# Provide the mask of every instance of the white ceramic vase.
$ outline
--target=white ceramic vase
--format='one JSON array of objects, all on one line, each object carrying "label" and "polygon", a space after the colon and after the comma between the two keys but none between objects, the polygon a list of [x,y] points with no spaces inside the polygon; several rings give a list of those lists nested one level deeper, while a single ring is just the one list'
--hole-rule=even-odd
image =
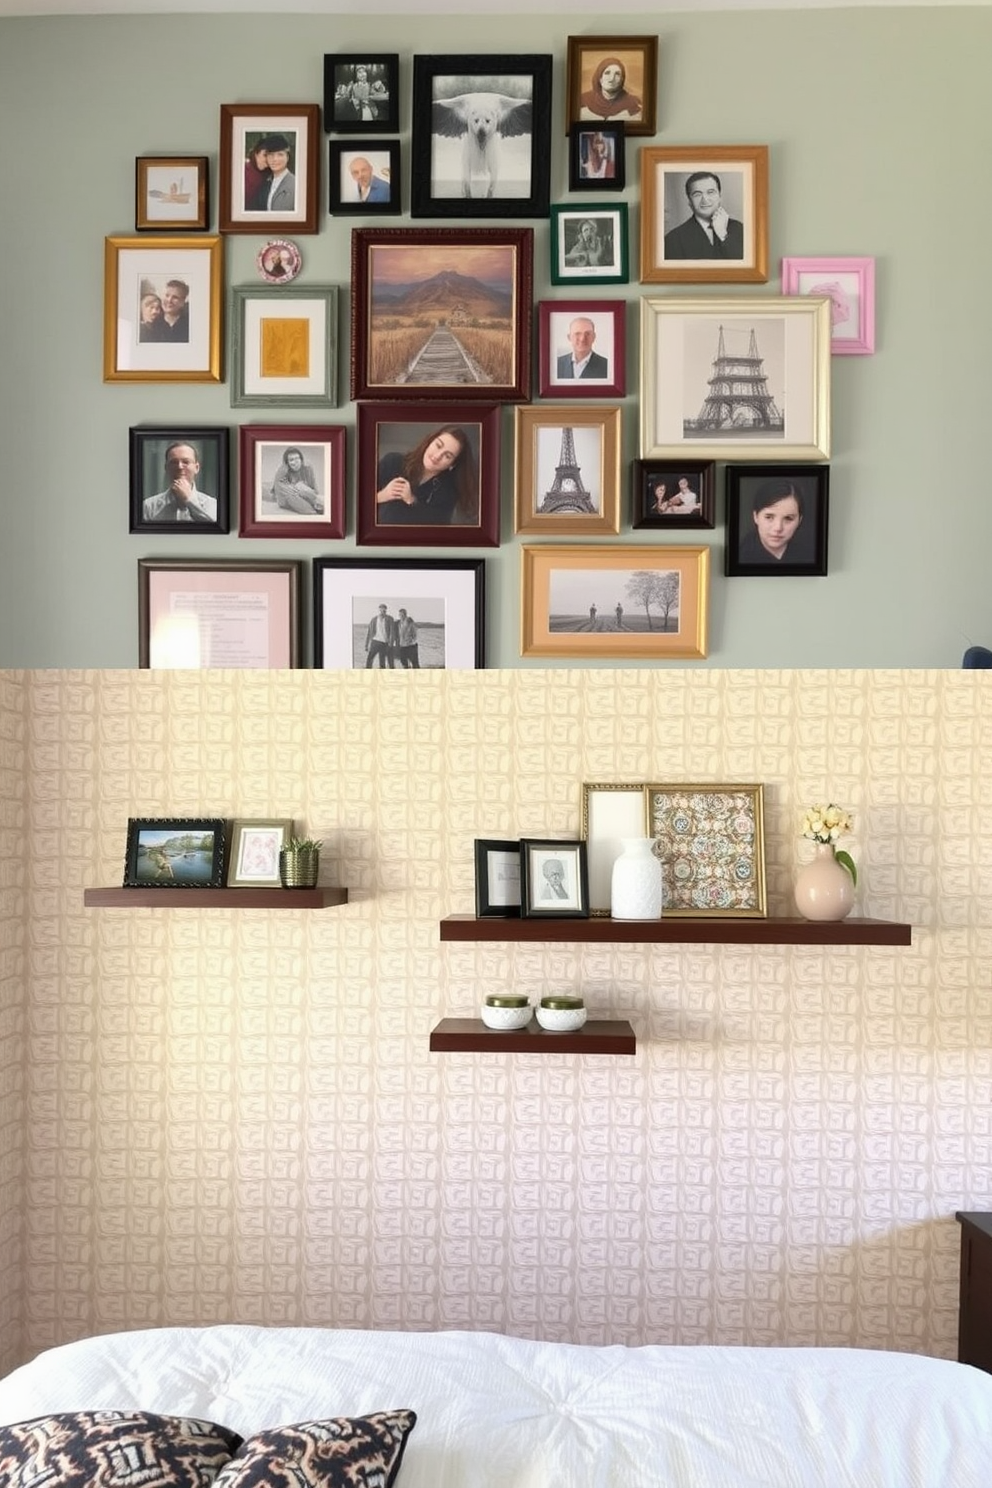
[{"label": "white ceramic vase", "polygon": [[653,838],[624,838],[623,843],[624,851],[614,862],[611,881],[611,917],[618,920],[657,920],[662,914],[662,864],[653,851]]},{"label": "white ceramic vase", "polygon": [[816,844],[814,859],[799,869],[796,877],[794,895],[796,907],[804,918],[815,921],[839,921],[846,917],[855,906],[855,888],[850,874],[836,859],[833,846],[828,844]]}]

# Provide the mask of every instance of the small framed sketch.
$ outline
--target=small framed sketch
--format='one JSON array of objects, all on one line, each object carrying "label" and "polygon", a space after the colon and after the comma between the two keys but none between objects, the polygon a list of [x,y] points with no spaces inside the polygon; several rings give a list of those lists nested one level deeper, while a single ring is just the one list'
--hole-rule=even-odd
[{"label": "small framed sketch", "polygon": [[323,557],[313,560],[314,666],[319,669],[475,669],[484,667],[484,561],[436,558],[386,559],[343,559]]},{"label": "small framed sketch", "polygon": [[294,827],[293,819],[235,819],[232,824],[227,887],[250,887],[279,886],[281,882],[279,870],[279,852],[293,835]]},{"label": "small framed sketch", "polygon": [[551,282],[556,285],[582,282],[607,283],[628,283],[629,277],[627,222],[627,203],[621,202],[612,204],[599,202],[581,208],[559,204],[551,206]]},{"label": "small framed sketch", "polygon": [[346,430],[345,426],[299,425],[242,425],[239,432],[240,504],[239,535],[246,538],[307,538],[334,540],[345,537],[345,504]]},{"label": "small framed sketch", "polygon": [[552,839],[523,839],[519,842],[521,911],[522,917],[589,918],[589,897],[586,843],[582,841],[563,841]]},{"label": "small framed sketch", "polygon": [[136,888],[197,889],[222,887],[224,882],[225,844],[225,823],[222,819],[178,818],[133,818],[128,821],[127,845],[123,886]]},{"label": "small framed sketch", "polygon": [[568,36],[566,120],[567,126],[577,121],[623,122],[628,134],[641,136],[656,134],[658,37],[625,35],[601,36]]},{"label": "small framed sketch", "polygon": [[475,856],[475,896],[477,917],[497,917],[504,918],[519,917],[521,905],[520,841],[514,840],[476,839],[474,844]]},{"label": "small framed sketch", "polygon": [[875,261],[873,257],[835,257],[801,258],[789,257],[781,260],[782,290],[783,295],[827,296],[831,303],[831,353],[835,355],[870,355],[875,350],[875,316],[874,295]]},{"label": "small framed sketch", "polygon": [[360,52],[324,55],[324,87],[323,120],[325,132],[336,134],[385,134],[398,132],[399,126],[399,58],[397,53]]},{"label": "small framed sketch", "polygon": [[401,210],[400,142],[396,140],[332,141],[329,145],[328,194],[330,215],[399,215]]},{"label": "small framed sketch", "polygon": [[569,144],[569,191],[623,190],[625,184],[625,129],[622,122],[597,125],[581,123],[571,125]]},{"label": "small framed sketch", "polygon": [[229,527],[228,464],[229,431],[226,427],[180,426],[136,427],[129,430],[130,506],[130,533],[164,533],[189,536],[228,533]]},{"label": "small framed sketch", "polygon": [[515,532],[549,535],[600,536],[619,532],[619,510],[621,409],[617,407],[531,405],[515,407]]},{"label": "small framed sketch", "polygon": [[319,215],[319,152],[318,148],[319,110],[317,104],[221,104],[219,226],[222,233],[265,234],[277,229],[301,234],[317,232]]},{"label": "small framed sketch", "polygon": [[594,784],[582,785],[581,820],[580,831],[587,844],[590,912],[592,917],[610,915],[612,866],[623,849],[623,839],[645,836],[646,798],[644,784]]},{"label": "small framed sketch", "polygon": [[291,407],[295,406],[332,407],[337,402],[337,286],[295,284],[282,286],[236,287],[231,292],[230,321],[230,373],[232,406]]},{"label": "small framed sketch", "polygon": [[733,918],[766,918],[763,788],[760,784],[678,784],[647,784],[647,835],[653,838],[663,871],[663,912],[690,917]]},{"label": "small framed sketch", "polygon": [[673,147],[644,146],[639,154],[642,186],[640,276],[641,283],[765,283],[768,277],[768,147],[760,146]]},{"label": "small framed sketch", "polygon": [[206,156],[174,156],[170,157],[138,156],[136,162],[135,231],[170,232],[205,231],[209,226],[209,162]]},{"label": "small framed sketch", "polygon": [[542,397],[575,398],[623,397],[626,390],[625,300],[562,299],[539,301],[539,392]]},{"label": "small framed sketch", "polygon": [[631,524],[633,528],[713,528],[715,520],[715,463],[711,461],[687,461],[637,460],[632,463],[632,507]]},{"label": "small framed sketch", "polygon": [[154,237],[107,237],[105,243],[104,330],[104,382],[221,382],[221,316],[223,300],[223,241],[218,235],[198,238],[171,235]]},{"label": "small framed sketch", "polygon": [[824,464],[789,465],[728,465],[726,471],[726,518],[725,573],[729,576],[822,576],[827,574],[827,549],[829,466]]}]

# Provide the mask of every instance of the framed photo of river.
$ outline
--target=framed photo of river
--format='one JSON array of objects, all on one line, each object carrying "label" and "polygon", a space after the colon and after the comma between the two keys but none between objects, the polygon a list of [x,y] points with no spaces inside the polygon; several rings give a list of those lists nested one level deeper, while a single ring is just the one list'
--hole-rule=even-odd
[{"label": "framed photo of river", "polygon": [[358,228],[352,234],[352,357],[351,397],[425,401],[433,399],[524,402],[530,399],[533,232],[531,228],[426,229]]},{"label": "framed photo of river", "polygon": [[197,889],[222,887],[224,881],[225,851],[225,823],[223,819],[180,818],[175,819],[133,818],[128,821],[127,848],[123,886],[134,888]]}]

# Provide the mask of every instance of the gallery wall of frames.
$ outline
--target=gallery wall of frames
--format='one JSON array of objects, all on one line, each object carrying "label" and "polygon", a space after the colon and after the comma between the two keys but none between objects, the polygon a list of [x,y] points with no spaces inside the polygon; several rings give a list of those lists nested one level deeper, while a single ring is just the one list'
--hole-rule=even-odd
[{"label": "gallery wall of frames", "polygon": [[[659,95],[665,88],[664,36],[562,36],[562,59],[548,53],[438,53],[402,58],[388,51],[325,53],[322,103],[217,103],[217,183],[207,155],[143,154],[135,160],[135,234],[106,236],[103,373],[105,383],[228,383],[232,408],[253,410],[238,428],[199,421],[140,424],[129,428],[129,533],[179,539],[168,556],[139,555],[139,666],[474,668],[486,665],[486,551],[512,541],[520,552],[520,657],[601,661],[706,659],[711,586],[728,579],[823,578],[829,574],[830,358],[874,352],[874,258],[864,256],[769,259],[769,146],[761,142],[658,144]],[[350,261],[340,283],[309,283],[306,239],[337,215],[350,220]],[[340,542],[353,530],[358,553],[252,558],[251,540]],[[229,234],[257,237],[256,282],[226,286],[225,247]],[[237,532],[245,552],[211,561],[200,539]],[[547,141],[555,130],[567,134],[567,180],[554,178]],[[637,443],[625,448],[620,399],[637,400]],[[713,529],[723,511],[722,575],[700,534]],[[552,294],[535,300],[535,252],[540,248]],[[557,61],[564,60],[564,98],[552,94]],[[636,302],[614,288],[639,284]]]}]

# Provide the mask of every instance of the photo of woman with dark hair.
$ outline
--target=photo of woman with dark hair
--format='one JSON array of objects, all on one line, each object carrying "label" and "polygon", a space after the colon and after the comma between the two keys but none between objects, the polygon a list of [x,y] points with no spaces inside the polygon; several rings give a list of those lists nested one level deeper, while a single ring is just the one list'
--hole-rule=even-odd
[{"label": "photo of woman with dark hair", "polygon": [[447,525],[473,525],[479,521],[480,489],[478,466],[468,433],[461,426],[446,425],[428,432],[409,453],[388,452],[378,460],[376,486],[376,524]]},{"label": "photo of woman with dark hair", "polygon": [[580,118],[617,119],[640,119],[643,110],[642,100],[626,90],[626,69],[623,62],[615,56],[607,56],[600,61],[593,72],[590,88],[580,95]]}]

